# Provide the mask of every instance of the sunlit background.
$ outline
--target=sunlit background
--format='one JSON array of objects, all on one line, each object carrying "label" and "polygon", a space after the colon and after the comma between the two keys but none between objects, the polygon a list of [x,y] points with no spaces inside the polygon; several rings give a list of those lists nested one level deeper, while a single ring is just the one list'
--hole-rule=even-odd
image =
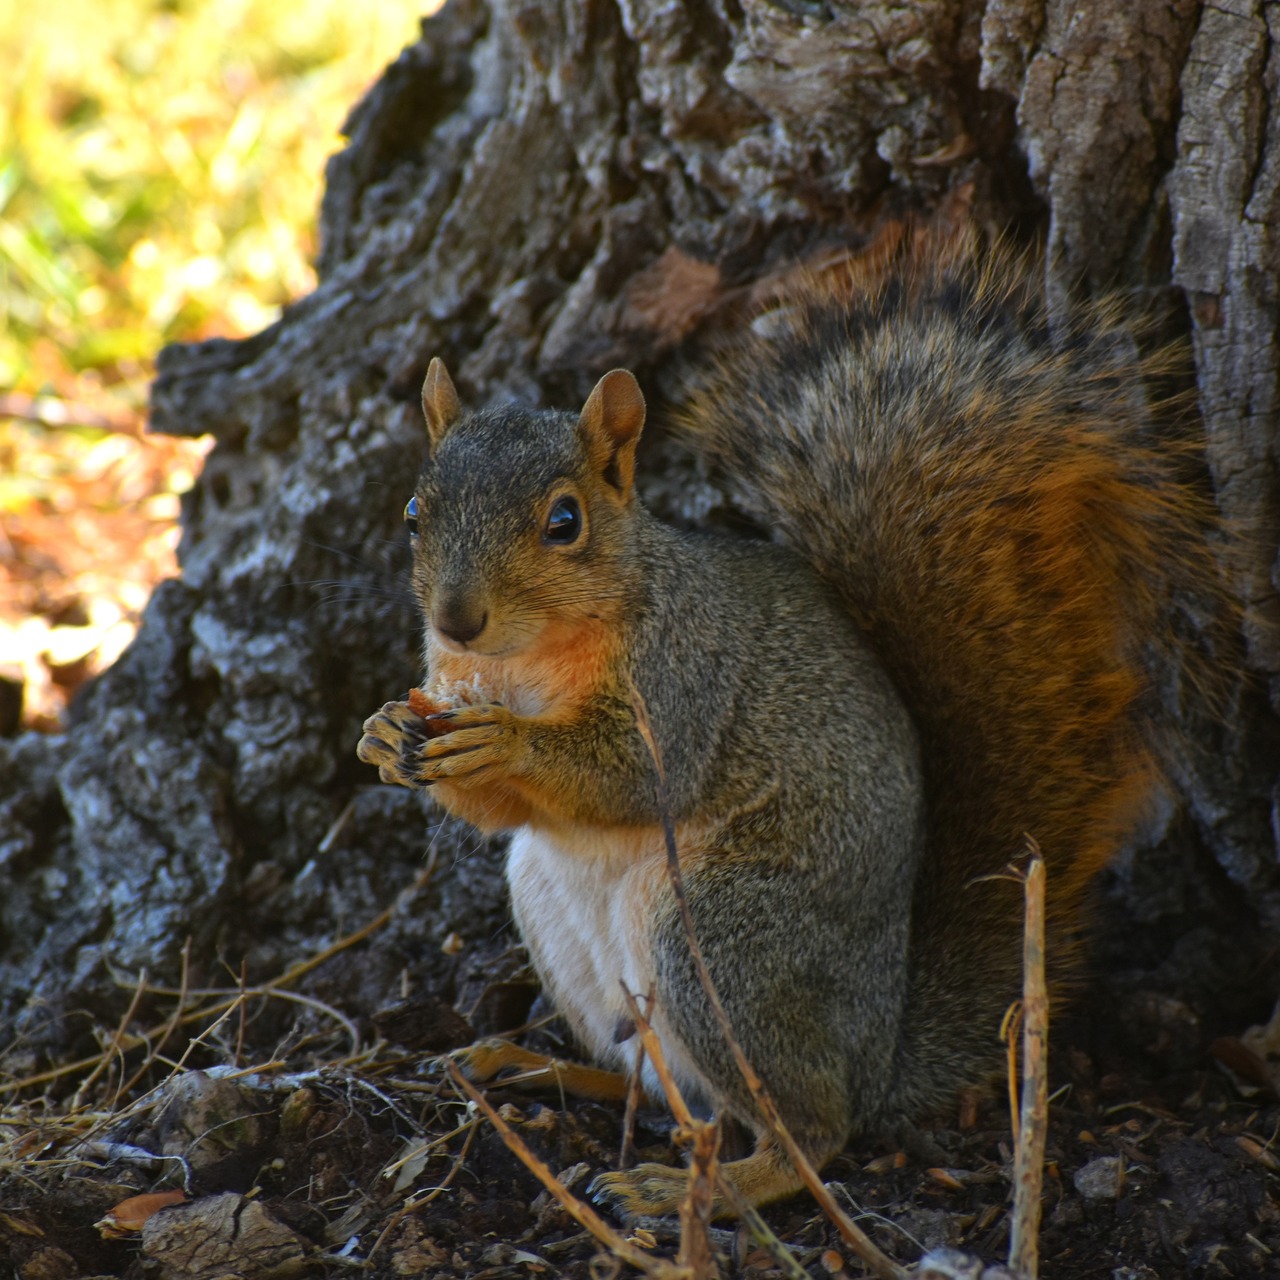
[{"label": "sunlit background", "polygon": [[155,581],[176,572],[178,494],[191,484],[207,444],[145,435],[146,390],[158,348],[166,342],[251,334],[278,317],[281,305],[313,288],[317,213],[326,156],[341,145],[339,126],[368,85],[417,33],[418,18],[439,0],[73,0],[54,5],[27,0],[0,0],[0,198],[0,730],[14,731],[15,688],[22,687],[22,724],[56,730],[77,686],[111,662],[129,641]]}]

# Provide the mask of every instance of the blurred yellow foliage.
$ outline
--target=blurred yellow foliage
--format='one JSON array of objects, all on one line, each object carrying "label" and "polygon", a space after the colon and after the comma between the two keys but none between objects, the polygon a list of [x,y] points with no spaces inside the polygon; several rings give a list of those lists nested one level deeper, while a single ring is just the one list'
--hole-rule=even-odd
[{"label": "blurred yellow foliage", "polygon": [[[282,305],[314,286],[315,225],[326,156],[340,145],[339,126],[365,89],[416,34],[419,16],[437,3],[417,0],[68,0],[56,5],[0,0],[0,79],[8,102],[0,117],[0,666],[22,668],[30,722],[54,725],[64,692],[119,652],[156,577],[173,571],[175,496],[199,465],[200,444],[144,438],[141,419],[154,354],[164,342],[253,333],[276,318]],[[90,632],[68,640],[58,628]]]}]

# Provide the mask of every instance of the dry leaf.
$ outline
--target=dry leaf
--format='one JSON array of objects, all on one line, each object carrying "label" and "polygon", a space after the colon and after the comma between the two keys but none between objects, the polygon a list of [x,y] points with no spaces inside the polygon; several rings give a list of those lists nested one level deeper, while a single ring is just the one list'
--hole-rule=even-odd
[{"label": "dry leaf", "polygon": [[149,1193],[127,1198],[116,1205],[101,1219],[94,1224],[105,1239],[125,1238],[140,1232],[144,1224],[159,1210],[186,1201],[187,1197],[181,1189],[162,1192]]}]

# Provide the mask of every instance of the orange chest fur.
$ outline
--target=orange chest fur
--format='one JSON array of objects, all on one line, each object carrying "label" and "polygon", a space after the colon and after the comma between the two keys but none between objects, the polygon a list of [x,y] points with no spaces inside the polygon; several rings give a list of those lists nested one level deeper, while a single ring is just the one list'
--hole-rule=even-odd
[{"label": "orange chest fur", "polygon": [[568,715],[613,682],[619,647],[615,636],[607,634],[603,622],[592,621],[550,625],[530,649],[505,657],[451,652],[436,644],[431,646],[429,693],[448,703],[500,702],[518,715],[557,719]]}]

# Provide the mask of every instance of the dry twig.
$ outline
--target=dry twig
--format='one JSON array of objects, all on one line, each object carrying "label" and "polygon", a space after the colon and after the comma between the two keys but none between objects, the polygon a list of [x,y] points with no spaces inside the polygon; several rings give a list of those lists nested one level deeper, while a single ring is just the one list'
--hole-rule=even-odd
[{"label": "dry twig", "polygon": [[506,1145],[543,1185],[569,1214],[600,1243],[617,1257],[657,1280],[698,1280],[687,1269],[664,1260],[652,1257],[627,1241],[597,1214],[592,1208],[567,1189],[544,1162],[540,1160],[466,1077],[452,1059],[446,1057],[445,1062],[455,1084],[480,1110],[493,1125]]},{"label": "dry twig", "polygon": [[[791,1251],[768,1227],[759,1213],[724,1176],[718,1166],[715,1172],[715,1188],[748,1228],[752,1236],[771,1256],[785,1275],[794,1280],[810,1280],[807,1274],[800,1266]],[[666,1063],[660,1040],[652,1028],[647,1015],[641,1015],[633,995],[624,988],[624,992],[645,1052],[650,1058],[671,1110],[680,1128],[677,1134],[691,1131],[702,1123],[694,1119]]]},{"label": "dry twig", "polygon": [[1013,1137],[1015,1153],[1018,1145],[1020,1100],[1018,1052],[1022,1024],[1023,1004],[1021,999],[1012,1002],[1004,1014],[999,1032],[1001,1041],[1006,1047],[1006,1074],[1010,1124]]},{"label": "dry twig", "polygon": [[153,1043],[149,1042],[148,1052],[142,1063],[118,1092],[117,1098],[127,1097],[156,1061],[157,1057],[163,1050],[169,1038],[180,1024],[184,1014],[189,991],[190,964],[192,940],[188,935],[181,950],[181,966],[177,1002],[173,1013]]},{"label": "dry twig", "polygon": [[[645,1053],[644,1037],[637,1034],[623,1122],[623,1135],[618,1158],[618,1169],[627,1169],[634,1161],[634,1137],[636,1117],[642,1091],[642,1075]],[[651,985],[645,999],[645,1020],[652,1016],[655,997],[654,989]]]},{"label": "dry twig", "polygon": [[119,1054],[122,1060],[121,1075],[123,1079],[123,1053],[122,1044],[126,1037],[127,1028],[137,1009],[147,984],[146,972],[144,968],[139,974],[139,978],[129,1005],[119,1022],[110,1044],[98,1057],[91,1073],[78,1087],[68,1109],[73,1113],[82,1109],[84,1097],[90,1087],[108,1067],[112,1060]]},{"label": "dry twig", "polygon": [[1016,1131],[1015,1192],[1009,1255],[1010,1267],[1027,1280],[1036,1280],[1038,1273],[1038,1233],[1040,1223],[1044,1160],[1048,1126],[1048,1073],[1047,1069],[1048,997],[1045,974],[1045,869],[1038,845],[1028,836],[1030,859],[1023,876],[1025,896],[1022,1096],[1020,1122]]},{"label": "dry twig", "polygon": [[710,1235],[710,1224],[714,1213],[716,1188],[720,1181],[718,1156],[720,1137],[719,1125],[714,1122],[695,1121],[688,1131],[690,1154],[688,1189],[679,1211],[681,1231],[677,1262],[700,1280],[717,1275]]},{"label": "dry twig", "polygon": [[[400,893],[394,902],[362,927],[294,966],[281,975],[253,989],[247,994],[264,995],[270,993],[317,1007],[338,1017],[358,1045],[359,1037],[354,1025],[324,1003],[294,994],[280,991],[323,963],[360,942],[386,925],[405,902],[423,889],[433,876],[436,864],[434,855],[408,888]],[[121,1024],[122,1032],[110,1050],[125,1052],[141,1044],[157,1041],[157,1048],[176,1026],[189,1024],[237,1008],[241,997],[238,989],[228,999],[177,1015],[159,1026],[139,1034],[123,1034],[123,1029],[136,1006],[136,1001]],[[49,1083],[84,1070],[96,1068],[91,1079],[101,1074],[103,1054],[98,1054],[0,1085],[0,1095],[15,1093],[27,1088]],[[181,1002],[188,994],[184,967],[183,985],[180,991],[166,988],[149,988],[152,994],[177,995]],[[83,1094],[86,1085],[81,1085],[77,1093]]]},{"label": "dry twig", "polygon": [[649,1021],[653,1006],[652,996],[647,1002],[647,1009],[643,1013],[635,996],[623,985],[624,996],[645,1054],[649,1057],[677,1124],[676,1141],[691,1150],[688,1188],[679,1212],[681,1227],[678,1263],[688,1268],[691,1275],[701,1277],[715,1274],[709,1228],[714,1211],[715,1190],[725,1182],[719,1170],[718,1155],[720,1133],[718,1124],[700,1121],[692,1115],[667,1064],[660,1040]]},{"label": "dry twig", "polygon": [[429,1144],[428,1151],[465,1130],[466,1134],[463,1144],[443,1180],[424,1194],[416,1197],[412,1196],[391,1216],[379,1234],[364,1260],[366,1266],[370,1263],[396,1226],[410,1213],[430,1203],[447,1190],[464,1164],[478,1129],[478,1120],[472,1119],[445,1136]]}]

